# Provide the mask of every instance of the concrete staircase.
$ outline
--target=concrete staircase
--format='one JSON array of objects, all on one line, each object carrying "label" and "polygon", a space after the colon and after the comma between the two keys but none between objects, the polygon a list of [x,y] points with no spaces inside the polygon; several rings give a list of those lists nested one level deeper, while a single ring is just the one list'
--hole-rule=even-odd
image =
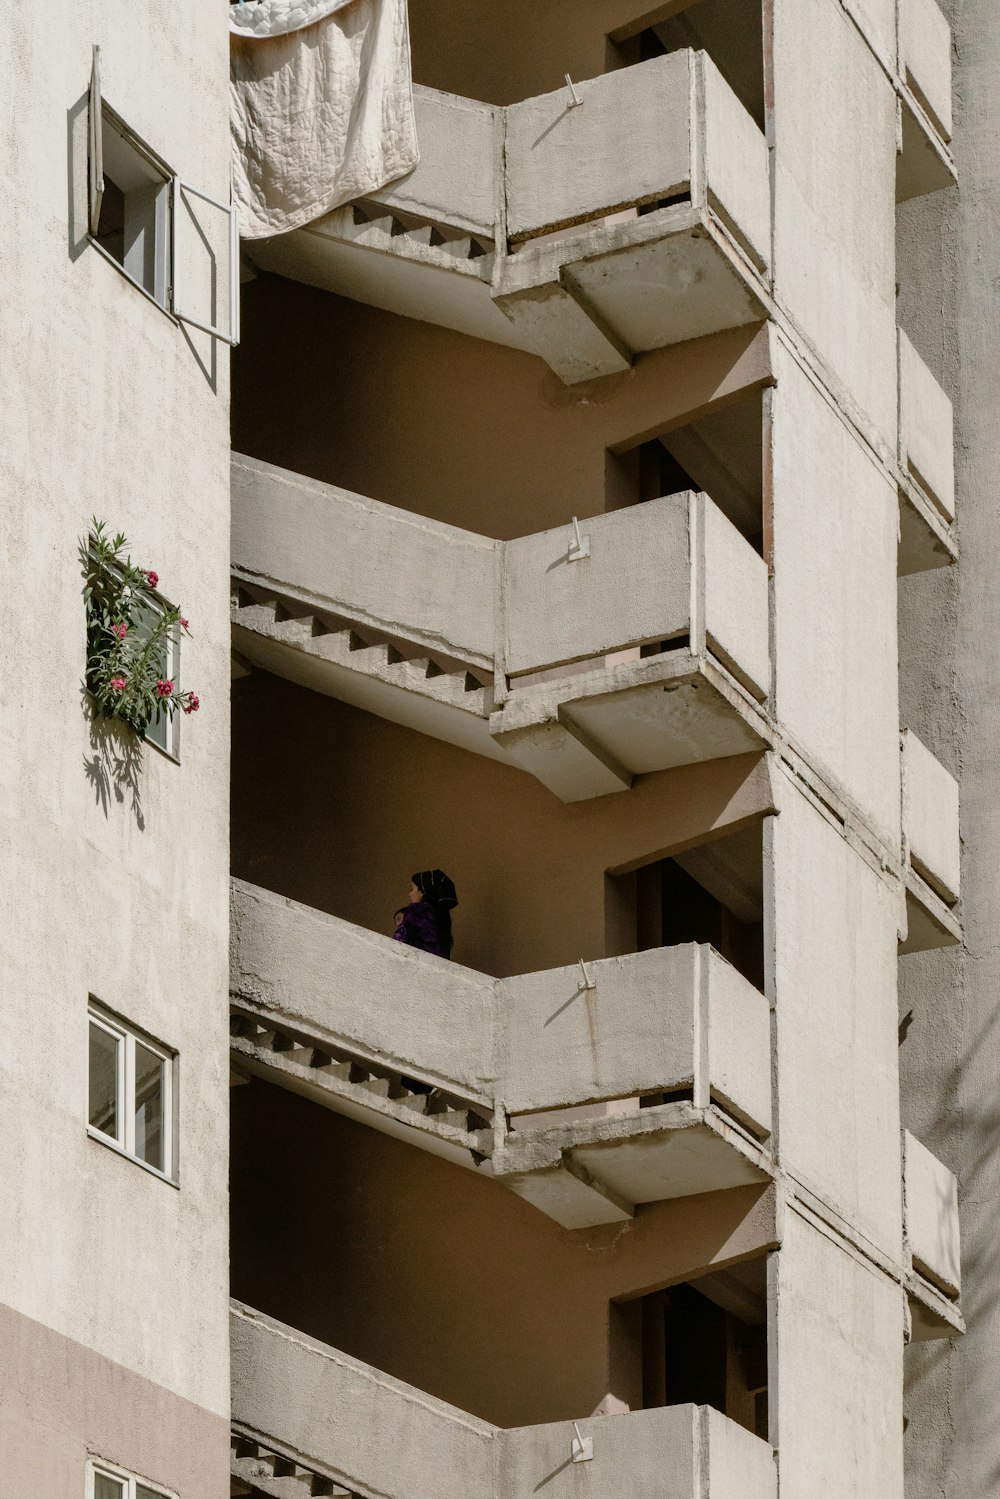
[{"label": "concrete staircase", "polygon": [[413,643],[367,631],[360,633],[357,623],[345,620],[278,591],[237,581],[231,596],[234,650],[268,669],[312,689],[326,691],[335,685],[338,697],[350,703],[496,759],[508,759],[489,737],[489,721],[493,708],[493,689],[483,670],[440,654],[421,653]]},{"label": "concrete staircase", "polygon": [[236,1069],[273,1081],[340,1112],[412,1141],[414,1129],[427,1136],[426,1147],[478,1168],[488,1160],[493,1150],[492,1108],[487,1100],[465,1098],[432,1082],[416,1079],[345,1048],[332,1046],[325,1038],[247,1010],[233,1009],[230,1022],[232,1058]]},{"label": "concrete staircase", "polygon": [[317,1499],[321,1496],[331,1496],[335,1499],[358,1499],[350,1490],[294,1458],[272,1449],[253,1437],[234,1430],[231,1437],[231,1496],[254,1494],[272,1496],[276,1499]]}]

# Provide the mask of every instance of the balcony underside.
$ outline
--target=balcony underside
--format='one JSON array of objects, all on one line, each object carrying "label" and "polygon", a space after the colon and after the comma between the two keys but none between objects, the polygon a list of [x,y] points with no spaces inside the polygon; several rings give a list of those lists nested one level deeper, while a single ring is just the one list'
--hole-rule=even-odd
[{"label": "balcony underside", "polygon": [[340,209],[305,229],[252,244],[250,254],[260,268],[394,313],[539,355],[569,384],[625,370],[641,352],[762,321],[766,316],[762,285],[712,210],[699,211],[688,201],[619,223],[596,222],[579,226],[555,243],[522,246],[498,267],[493,252],[470,256],[471,240],[431,243],[432,225],[414,223],[364,204]]},{"label": "balcony underside", "polygon": [[508,1134],[501,1148],[493,1153],[493,1176],[568,1230],[627,1220],[640,1204],[754,1184],[770,1179],[764,1151],[716,1108],[698,1109],[689,1103],[676,1102],[600,1119],[577,1121],[543,1131]]},{"label": "balcony underside", "polygon": [[640,1204],[763,1182],[772,1174],[767,1154],[758,1141],[713,1103],[702,1109],[685,1100],[640,1108],[638,1099],[611,1101],[596,1119],[591,1108],[562,1110],[565,1122],[541,1130],[495,1127],[493,1103],[487,1097],[457,1094],[454,1087],[414,1080],[385,1061],[335,1043],[312,1028],[242,1005],[232,1016],[231,1057],[236,1081],[248,1075],[299,1094],[330,1110],[499,1182],[569,1230],[628,1220]]},{"label": "balcony underside", "polygon": [[962,944],[962,927],[958,916],[922,878],[910,867],[906,873],[906,908],[907,932],[898,949],[899,956]]},{"label": "balcony underside", "polygon": [[682,648],[514,691],[501,709],[493,709],[493,691],[464,667],[423,656],[406,658],[390,643],[364,644],[347,625],[332,625],[311,612],[308,603],[242,587],[233,610],[233,645],[241,659],[290,681],[471,752],[527,771],[563,801],[571,802],[629,789],[633,776],[762,749],[766,742],[766,722],[758,705],[709,654],[699,655]]}]

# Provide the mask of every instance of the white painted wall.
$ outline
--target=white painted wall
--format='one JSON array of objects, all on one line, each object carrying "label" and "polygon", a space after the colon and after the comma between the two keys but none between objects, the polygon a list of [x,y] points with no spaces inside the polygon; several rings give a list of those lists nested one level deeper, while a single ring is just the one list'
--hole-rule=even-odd
[{"label": "white painted wall", "polygon": [[[0,842],[0,959],[7,975],[0,1052],[0,1132],[7,1164],[0,1180],[0,1302],[214,1415],[222,1444],[228,1419],[226,997],[228,818],[228,359],[225,347],[181,329],[86,242],[86,98],[93,42],[101,44],[104,97],[183,177],[223,200],[229,189],[226,17],[222,8],[186,2],[168,18],[117,0],[86,0],[57,12],[30,8],[11,18],[0,36],[6,104],[0,133],[7,176],[0,336],[6,375],[0,413],[0,618],[9,670],[0,689]],[[148,747],[137,754],[137,791],[93,784],[95,748],[83,710],[84,620],[77,546],[95,512],[129,535],[133,559],[159,572],[162,592],[183,605],[194,635],[183,647],[182,684],[200,693],[201,711],[183,723],[179,766]],[[179,1188],[166,1184],[86,1135],[88,992],[179,1051]],[[219,1465],[210,1441],[203,1453],[205,1483]]]}]

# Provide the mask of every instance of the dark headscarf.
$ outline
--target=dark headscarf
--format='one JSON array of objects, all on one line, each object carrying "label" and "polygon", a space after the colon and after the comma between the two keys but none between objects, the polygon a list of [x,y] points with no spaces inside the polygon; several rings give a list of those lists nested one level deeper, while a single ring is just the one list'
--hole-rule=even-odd
[{"label": "dark headscarf", "polygon": [[441,869],[412,874],[412,882],[421,893],[422,897],[433,909],[438,925],[444,956],[450,956],[453,943],[450,911],[458,905],[456,889],[453,882]]},{"label": "dark headscarf", "polygon": [[411,875],[412,881],[427,901],[446,910],[454,909],[458,904],[456,890],[452,881],[440,868]]}]

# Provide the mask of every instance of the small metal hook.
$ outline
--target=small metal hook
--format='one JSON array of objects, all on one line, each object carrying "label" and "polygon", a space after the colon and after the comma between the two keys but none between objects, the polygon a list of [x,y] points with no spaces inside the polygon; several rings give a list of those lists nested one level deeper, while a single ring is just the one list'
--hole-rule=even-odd
[{"label": "small metal hook", "polygon": [[573,1421],[575,1436],[571,1442],[571,1459],[574,1463],[593,1460],[593,1436],[583,1436],[580,1432],[577,1422]]},{"label": "small metal hook", "polygon": [[583,991],[589,991],[596,990],[596,981],[592,979],[584,962],[581,957],[579,961],[583,982],[581,986]]},{"label": "small metal hook", "polygon": [[573,108],[581,106],[584,102],[583,97],[579,94],[573,81],[568,71],[565,75],[565,81],[570,94],[570,99],[569,108]]},{"label": "small metal hook", "polygon": [[569,543],[567,557],[569,561],[581,560],[590,556],[590,537],[581,535],[578,519],[573,515],[572,520],[573,534]]}]

